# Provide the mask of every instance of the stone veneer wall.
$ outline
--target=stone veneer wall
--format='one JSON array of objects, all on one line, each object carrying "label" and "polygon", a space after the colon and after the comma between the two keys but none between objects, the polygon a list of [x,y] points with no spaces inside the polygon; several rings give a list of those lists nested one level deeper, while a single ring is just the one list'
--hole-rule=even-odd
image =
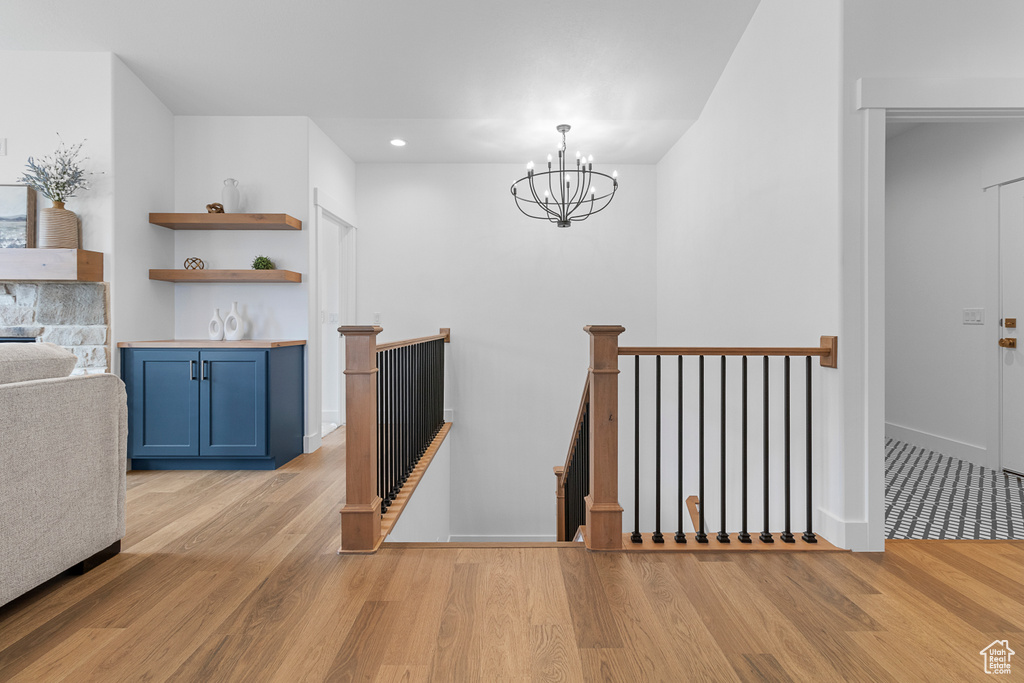
[{"label": "stone veneer wall", "polygon": [[0,337],[34,337],[37,341],[54,343],[69,349],[79,358],[74,374],[106,373],[110,368],[108,298],[107,283],[40,283],[0,282]]}]

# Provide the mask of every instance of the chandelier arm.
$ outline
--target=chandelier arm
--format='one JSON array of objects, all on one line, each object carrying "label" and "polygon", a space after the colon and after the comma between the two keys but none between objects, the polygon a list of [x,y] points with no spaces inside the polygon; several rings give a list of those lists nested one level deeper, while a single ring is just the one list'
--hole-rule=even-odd
[{"label": "chandelier arm", "polygon": [[575,205],[571,213],[576,211],[583,203],[587,201],[587,192],[592,182],[592,170],[590,173],[590,178],[588,182],[588,172],[584,163],[580,180],[580,184],[578,196],[574,195]]},{"label": "chandelier arm", "polygon": [[546,215],[534,215],[525,211],[519,202],[537,203],[525,199],[521,199],[517,197],[516,201],[516,205],[520,212],[527,216],[531,218],[538,219],[548,220],[553,222],[553,220],[550,216]]},{"label": "chandelier arm", "polygon": [[572,195],[567,205],[569,207],[568,214],[571,215],[578,207],[581,200],[580,194],[585,178],[585,170],[583,171],[584,175],[581,179],[579,168],[575,172],[577,183],[576,191]]},{"label": "chandelier arm", "polygon": [[537,193],[533,182],[533,178],[529,178],[529,185],[531,194],[539,208],[542,208],[548,216],[557,216],[557,214],[551,210],[545,202],[541,202],[540,198]]},{"label": "chandelier arm", "polygon": [[564,220],[566,204],[565,203],[565,151],[562,151],[562,154],[558,155],[558,196],[562,199],[558,204],[558,213],[561,214],[563,220]]},{"label": "chandelier arm", "polygon": [[604,210],[610,204],[612,195],[605,195],[609,198],[603,205],[596,209],[588,213],[584,216],[578,219],[572,219],[580,222],[585,220],[591,216]]},{"label": "chandelier arm", "polygon": [[[553,172],[549,171],[547,174],[548,186],[548,191],[551,198],[551,201],[554,205],[559,207],[559,212],[555,212],[555,214],[560,216],[561,206],[555,193],[552,184],[552,178]],[[559,178],[561,175],[561,170],[558,173]],[[559,165],[561,166],[561,159],[560,157]]]}]

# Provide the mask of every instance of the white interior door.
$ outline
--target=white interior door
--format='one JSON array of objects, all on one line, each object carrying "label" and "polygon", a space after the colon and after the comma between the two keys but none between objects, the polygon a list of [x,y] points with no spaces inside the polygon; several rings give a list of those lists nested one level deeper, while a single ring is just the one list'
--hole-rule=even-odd
[{"label": "white interior door", "polygon": [[999,226],[1000,234],[1001,310],[1001,345],[1011,339],[1019,345],[1015,348],[1004,347],[997,349],[1001,355],[1001,457],[1003,469],[1024,474],[1024,338],[1019,333],[1024,321],[1024,181],[1000,187]]}]

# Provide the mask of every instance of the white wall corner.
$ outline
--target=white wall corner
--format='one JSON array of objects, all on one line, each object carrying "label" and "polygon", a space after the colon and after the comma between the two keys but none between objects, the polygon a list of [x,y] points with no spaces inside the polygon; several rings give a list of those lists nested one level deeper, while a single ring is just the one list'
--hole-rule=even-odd
[{"label": "white wall corner", "polygon": [[445,408],[443,414],[443,418],[445,422],[449,422],[454,423],[454,410],[451,408]]}]

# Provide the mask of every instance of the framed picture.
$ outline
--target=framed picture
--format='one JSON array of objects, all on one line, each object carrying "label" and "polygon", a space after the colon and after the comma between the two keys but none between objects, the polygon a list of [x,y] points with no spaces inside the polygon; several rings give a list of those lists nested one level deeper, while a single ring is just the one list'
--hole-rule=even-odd
[{"label": "framed picture", "polygon": [[35,248],[36,220],[36,193],[34,189],[24,185],[0,185],[0,248]]}]

